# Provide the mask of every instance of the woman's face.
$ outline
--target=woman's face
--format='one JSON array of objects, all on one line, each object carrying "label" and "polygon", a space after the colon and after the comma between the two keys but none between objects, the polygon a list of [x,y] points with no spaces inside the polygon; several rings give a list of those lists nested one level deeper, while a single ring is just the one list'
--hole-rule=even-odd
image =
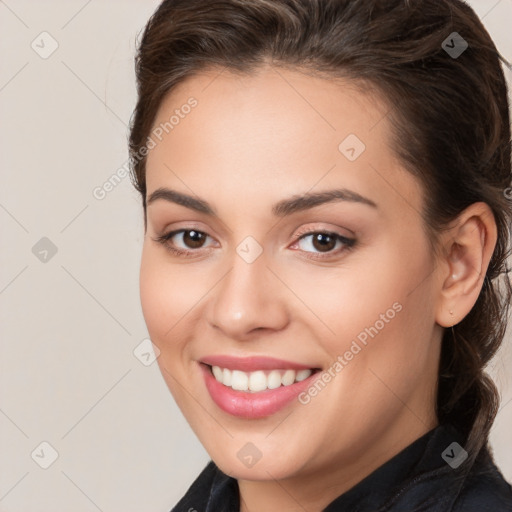
[{"label": "woman's face", "polygon": [[153,127],[147,164],[147,229],[143,249],[140,280],[142,306],[150,337],[159,350],[159,367],[179,407],[213,460],[224,471],[241,480],[285,479],[323,472],[326,484],[343,467],[356,480],[359,472],[373,469],[435,425],[435,387],[441,330],[435,321],[436,292],[440,281],[420,216],[423,203],[420,184],[396,159],[389,148],[390,125],[385,104],[351,86],[266,66],[255,74],[243,77],[220,71],[205,72],[185,81],[163,101]]}]

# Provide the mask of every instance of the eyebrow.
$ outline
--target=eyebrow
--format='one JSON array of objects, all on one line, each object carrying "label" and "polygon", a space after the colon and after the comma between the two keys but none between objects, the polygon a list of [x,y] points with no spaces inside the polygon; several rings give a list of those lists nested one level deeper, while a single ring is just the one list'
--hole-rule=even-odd
[{"label": "eyebrow", "polygon": [[[279,217],[283,217],[298,212],[308,210],[320,205],[341,201],[357,203],[369,206],[378,210],[377,204],[373,201],[353,191],[343,188],[313,193],[307,193],[279,201],[272,206],[272,215]],[[180,205],[207,215],[218,217],[216,209],[205,200],[167,188],[161,187],[152,192],[146,201],[148,206],[158,200],[163,200]]]}]

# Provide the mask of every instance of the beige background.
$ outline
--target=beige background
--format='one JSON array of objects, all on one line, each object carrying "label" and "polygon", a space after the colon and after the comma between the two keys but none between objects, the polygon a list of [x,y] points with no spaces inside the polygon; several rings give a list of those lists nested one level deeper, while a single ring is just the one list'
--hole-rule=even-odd
[{"label": "beige background", "polygon": [[[209,458],[191,432],[169,393],[155,363],[146,367],[132,352],[147,336],[138,297],[138,272],[143,230],[140,200],[126,177],[100,201],[92,194],[127,162],[127,125],[135,100],[133,58],[136,35],[159,2],[155,0],[124,1],[76,0],[58,1],[0,0],[1,66],[0,70],[1,162],[0,215],[2,247],[0,265],[0,512],[167,511],[180,498]],[[503,394],[503,404],[491,435],[496,457],[506,477],[512,481],[512,351],[510,338],[492,368]],[[503,56],[512,62],[512,42],[509,24],[512,17],[512,0],[472,0],[472,4],[488,28]],[[41,467],[52,463],[52,446],[58,457],[46,470]]]}]

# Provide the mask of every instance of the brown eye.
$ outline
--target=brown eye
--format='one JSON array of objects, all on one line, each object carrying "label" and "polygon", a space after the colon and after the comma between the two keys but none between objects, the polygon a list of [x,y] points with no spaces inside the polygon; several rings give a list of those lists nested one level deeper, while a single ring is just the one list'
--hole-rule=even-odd
[{"label": "brown eye", "polygon": [[193,230],[182,231],[183,235],[183,242],[187,247],[192,249],[201,248],[206,238],[205,234],[201,232]]},{"label": "brown eye", "polygon": [[317,250],[321,252],[333,250],[336,245],[336,237],[329,234],[323,233],[317,233],[313,235],[312,243],[313,247]]},{"label": "brown eye", "polygon": [[334,233],[322,232],[310,232],[300,237],[298,242],[301,249],[310,252],[318,252],[322,253],[329,252],[336,248],[337,243],[346,239]]},{"label": "brown eye", "polygon": [[296,244],[302,252],[306,253],[306,257],[310,259],[316,259],[332,257],[338,255],[347,250],[350,250],[356,243],[355,239],[350,239],[336,233],[332,232],[310,231],[302,234],[297,240]]},{"label": "brown eye", "polygon": [[173,253],[178,254],[191,254],[195,252],[195,250],[202,249],[205,245],[207,238],[211,238],[206,233],[193,229],[179,229],[160,236],[154,240],[158,242]]}]

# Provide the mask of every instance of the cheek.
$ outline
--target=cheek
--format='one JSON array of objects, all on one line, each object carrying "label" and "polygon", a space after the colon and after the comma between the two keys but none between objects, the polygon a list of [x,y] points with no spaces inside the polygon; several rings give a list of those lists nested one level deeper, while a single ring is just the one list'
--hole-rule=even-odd
[{"label": "cheek", "polygon": [[[312,267],[308,269],[290,267],[281,269],[280,274],[303,304],[297,311],[299,321],[308,321],[310,328],[315,328],[320,338],[336,343],[355,337],[366,329],[376,324],[379,331],[387,330],[389,325],[402,322],[404,318],[418,312],[423,317],[421,301],[425,299],[425,287],[420,287],[412,294],[416,281],[420,282],[430,272],[430,266],[422,257],[406,258],[392,247],[380,247],[363,254],[355,254],[335,268]],[[292,296],[290,303],[295,303]]]},{"label": "cheek", "polygon": [[[334,333],[316,338],[330,356],[333,379],[321,393],[321,398],[312,398],[310,407],[312,416],[321,415],[330,419],[325,422],[325,443],[336,445],[339,430],[331,428],[328,423],[342,425],[348,438],[357,439],[379,435],[380,430],[396,419],[409,399],[416,404],[417,397],[425,397],[425,389],[430,389],[436,373],[436,345],[431,343],[433,326],[431,282],[428,278],[431,270],[428,252],[423,253],[420,239],[414,256],[405,254],[394,244],[386,244],[352,260],[350,267],[338,271],[336,276],[308,276],[308,287],[318,295],[317,300],[308,304]],[[412,407],[423,418],[424,400]],[[325,329],[315,320],[319,333]]]},{"label": "cheek", "polygon": [[168,301],[172,302],[173,295],[172,290],[167,289],[166,279],[162,277],[162,273],[156,260],[149,249],[145,245],[142,256],[139,281],[141,305],[144,318],[153,343],[158,344],[157,341],[164,332],[164,325],[168,318],[171,322],[170,313],[168,306]]},{"label": "cheek", "polygon": [[189,370],[190,358],[187,353],[187,342],[190,331],[191,308],[201,295],[199,292],[190,291],[190,283],[185,279],[184,274],[172,267],[166,259],[166,255],[156,248],[150,247],[146,241],[142,253],[139,282],[141,305],[146,326],[152,342],[161,351],[157,360],[162,375],[179,407],[186,412],[190,405],[187,401],[187,395],[183,390],[183,383],[188,381],[186,375]]},{"label": "cheek", "polygon": [[[320,338],[330,356],[334,358],[352,349],[361,361],[368,358],[368,362],[400,360],[403,365],[404,358],[417,367],[423,363],[428,351],[428,343],[424,342],[432,337],[433,323],[433,297],[430,277],[432,270],[432,264],[425,240],[416,235],[418,239],[413,242],[404,239],[384,244],[367,252],[353,255],[345,268],[341,267],[335,272],[319,272],[304,274],[309,277],[296,287],[299,296],[307,296],[310,309],[317,313],[322,322],[317,322],[318,329],[329,334]],[[358,353],[357,344],[363,349]]]},{"label": "cheek", "polygon": [[143,315],[150,335],[153,342],[162,352],[177,349],[180,345],[179,340],[183,338],[183,327],[187,322],[183,321],[188,313],[201,297],[199,286],[194,287],[194,282],[186,278],[186,273],[178,270],[175,266],[169,265],[165,255],[160,250],[150,247],[145,243],[142,255],[140,271],[140,296]]},{"label": "cheek", "polygon": [[[362,268],[365,273],[350,276],[350,290],[342,296],[346,306],[345,318],[348,319],[346,344],[355,340],[361,349],[357,356],[357,366],[367,380],[368,396],[378,397],[382,405],[387,399],[394,402],[396,398],[387,388],[391,389],[401,397],[405,397],[415,389],[424,385],[435,371],[436,346],[432,342],[435,327],[434,316],[434,296],[431,277],[433,267],[426,241],[417,235],[416,239],[397,241],[371,253]],[[338,320],[339,330],[344,329],[342,321]]]}]

